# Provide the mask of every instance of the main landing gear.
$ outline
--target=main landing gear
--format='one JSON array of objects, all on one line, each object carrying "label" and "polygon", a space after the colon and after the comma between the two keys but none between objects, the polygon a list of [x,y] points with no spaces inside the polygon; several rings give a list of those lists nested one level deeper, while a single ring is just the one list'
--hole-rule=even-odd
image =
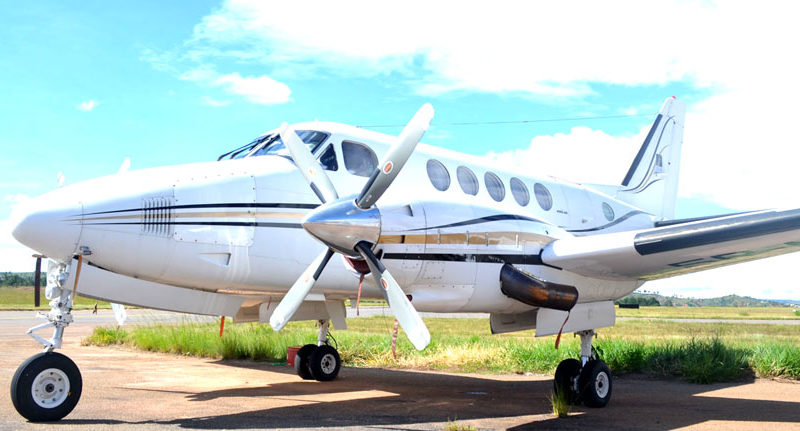
[{"label": "main landing gear", "polygon": [[329,324],[329,320],[320,320],[319,324],[318,341],[317,345],[312,344],[308,344],[299,349],[296,355],[294,363],[297,374],[304,380],[330,381],[336,378],[341,368],[341,359],[336,349],[329,344],[328,336]]},{"label": "main landing gear", "polygon": [[[61,347],[64,328],[72,322],[72,291],[61,285],[67,277],[65,264],[49,268],[46,295],[50,302],[51,310],[47,313],[39,313],[39,317],[48,321],[28,330],[27,333],[44,347],[44,351],[29,358],[20,365],[12,379],[10,393],[12,402],[17,412],[31,422],[54,421],[60,420],[72,411],[79,401],[82,390],[82,380],[80,372],[74,362],[67,357],[52,350]],[[53,326],[54,330],[52,338],[47,340],[33,332]]]},{"label": "main landing gear", "polygon": [[576,404],[582,402],[589,407],[604,407],[610,401],[612,390],[612,379],[609,367],[602,361],[597,358],[592,348],[592,339],[595,334],[594,330],[576,332],[581,338],[581,361],[573,358],[566,359],[559,364],[556,370],[554,380],[554,390],[557,395],[564,394],[571,404]]}]

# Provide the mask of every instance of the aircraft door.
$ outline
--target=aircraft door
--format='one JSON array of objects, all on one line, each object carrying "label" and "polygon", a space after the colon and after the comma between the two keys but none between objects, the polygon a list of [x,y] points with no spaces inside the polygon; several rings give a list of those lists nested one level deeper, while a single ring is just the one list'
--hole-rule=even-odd
[{"label": "aircraft door", "polygon": [[[475,286],[477,264],[474,256],[475,244],[479,237],[475,236],[470,240],[469,228],[464,226],[445,226],[461,223],[475,218],[472,206],[455,204],[451,202],[439,202],[427,201],[425,211],[427,228],[425,238],[425,252],[420,273],[416,284],[422,288],[412,302],[420,310],[424,311],[428,309],[434,310],[457,311],[465,306],[473,294]],[[477,232],[480,225],[474,225]]]},{"label": "aircraft door", "polygon": [[423,206],[417,202],[409,203],[411,204],[379,206],[381,214],[381,234],[377,251],[382,253],[382,260],[401,286],[408,286],[415,283],[422,267],[422,262],[419,258],[425,253],[425,214]]}]

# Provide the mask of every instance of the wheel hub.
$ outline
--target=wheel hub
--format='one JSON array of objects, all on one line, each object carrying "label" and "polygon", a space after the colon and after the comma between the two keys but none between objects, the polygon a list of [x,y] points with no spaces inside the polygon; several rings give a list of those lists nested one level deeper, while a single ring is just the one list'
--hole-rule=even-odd
[{"label": "wheel hub", "polygon": [[321,370],[327,374],[330,374],[334,372],[336,364],[336,361],[333,355],[329,353],[330,354],[325,354],[321,360]]},{"label": "wheel hub", "polygon": [[600,372],[595,379],[595,390],[598,396],[604,399],[608,393],[609,387],[609,376],[604,372]]},{"label": "wheel hub", "polygon": [[37,405],[44,408],[54,408],[62,404],[66,399],[69,394],[70,388],[69,379],[62,370],[54,368],[49,368],[39,373],[34,380],[31,389],[32,398]]}]

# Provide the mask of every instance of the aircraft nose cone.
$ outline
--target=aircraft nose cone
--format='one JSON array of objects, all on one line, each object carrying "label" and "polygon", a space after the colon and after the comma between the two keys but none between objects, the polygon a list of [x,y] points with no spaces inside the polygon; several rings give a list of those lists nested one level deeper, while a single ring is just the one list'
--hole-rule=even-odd
[{"label": "aircraft nose cone", "polygon": [[345,198],[322,206],[308,214],[301,223],[308,233],[335,250],[351,256],[359,256],[354,247],[358,242],[365,241],[373,243],[377,243],[380,233],[380,213],[376,207],[365,210],[358,208],[352,198]]},{"label": "aircraft nose cone", "polygon": [[12,234],[17,241],[53,259],[64,261],[68,261],[76,251],[81,231],[81,217],[82,209],[80,203],[64,193],[57,193],[63,190],[58,190],[24,202],[16,206],[12,212],[11,218]]}]

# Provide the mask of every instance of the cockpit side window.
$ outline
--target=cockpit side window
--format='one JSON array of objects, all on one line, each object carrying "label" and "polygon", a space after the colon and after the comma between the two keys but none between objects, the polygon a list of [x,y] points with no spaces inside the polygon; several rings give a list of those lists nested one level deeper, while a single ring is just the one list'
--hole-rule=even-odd
[{"label": "cockpit side window", "polygon": [[[265,135],[260,137],[248,144],[235,150],[220,156],[217,160],[230,159],[235,159],[265,155],[276,155],[291,158],[288,150],[277,133]],[[312,153],[329,137],[328,133],[310,130],[299,130],[296,133],[307,146]]]},{"label": "cockpit side window", "polygon": [[369,177],[377,167],[378,162],[377,157],[373,151],[368,147],[362,144],[350,141],[342,141],[342,150],[345,167],[349,173],[359,176]]},{"label": "cockpit side window", "polygon": [[333,144],[329,144],[319,157],[319,161],[321,165],[325,170],[334,171],[338,171],[338,164]]}]

